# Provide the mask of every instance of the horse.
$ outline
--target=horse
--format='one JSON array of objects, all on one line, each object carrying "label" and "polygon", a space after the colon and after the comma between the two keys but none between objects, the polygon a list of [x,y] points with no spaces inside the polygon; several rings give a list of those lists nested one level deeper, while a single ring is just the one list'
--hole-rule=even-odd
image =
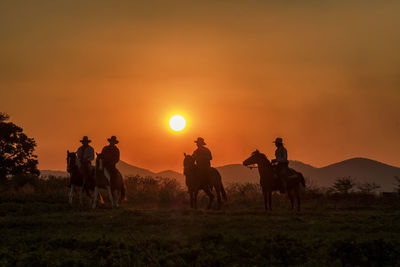
[{"label": "horse", "polygon": [[218,203],[220,208],[222,202],[221,199],[221,193],[224,200],[226,201],[227,199],[226,193],[222,182],[221,176],[217,169],[211,168],[207,175],[200,169],[198,167],[195,163],[195,159],[190,155],[184,154],[185,157],[183,162],[184,168],[184,172],[186,179],[186,183],[190,196],[190,200],[191,208],[197,209],[197,199],[198,193],[201,189],[206,193],[209,198],[209,203],[207,209],[211,208],[214,197],[212,193],[212,189],[215,188],[217,195]]},{"label": "horse", "polygon": [[[75,187],[81,187],[79,194],[79,199],[81,206],[82,204],[82,197],[83,191],[85,191],[87,196],[91,199],[92,199],[91,192],[95,189],[93,176],[94,176],[94,172],[92,175],[87,181],[84,181],[84,179],[79,169],[76,153],[67,151],[67,171],[70,175],[70,187],[69,200],[69,204],[72,205],[74,192],[75,191]],[[102,196],[100,194],[100,201],[103,202]]]},{"label": "horse", "polygon": [[[281,189],[281,184],[275,167],[271,163],[265,155],[256,150],[252,154],[249,158],[242,162],[244,166],[249,166],[255,164],[257,165],[260,177],[260,183],[262,190],[264,198],[265,210],[272,210],[271,204],[272,200],[272,192],[277,191]],[[305,189],[305,180],[303,176],[300,172],[295,171],[294,169],[290,169],[290,174],[287,178],[287,193],[289,198],[291,202],[291,208],[293,211],[295,203],[295,198],[297,201],[297,210],[300,211],[300,192],[301,184]]]},{"label": "horse", "polygon": [[[93,210],[96,209],[97,199],[99,192],[99,188],[107,189],[111,203],[113,209],[119,207],[120,202],[126,198],[126,190],[122,175],[117,169],[114,173],[108,174],[108,173],[104,167],[103,156],[101,153],[96,153],[97,157],[96,158],[95,172],[95,176],[94,182],[95,180],[94,198],[92,208]],[[115,198],[115,192],[117,192],[116,196]],[[106,176],[110,176],[109,178]]]}]

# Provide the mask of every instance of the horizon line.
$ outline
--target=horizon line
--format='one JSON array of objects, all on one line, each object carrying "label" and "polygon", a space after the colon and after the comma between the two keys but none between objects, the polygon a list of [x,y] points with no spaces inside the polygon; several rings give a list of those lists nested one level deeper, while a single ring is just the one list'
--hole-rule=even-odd
[{"label": "horizon line", "polygon": [[[334,165],[340,163],[351,160],[358,159],[363,159],[372,161],[380,163],[391,167],[400,168],[399,166],[397,166],[385,163],[381,161],[369,158],[363,157],[350,157],[352,158],[345,159],[337,162],[331,163],[321,167],[317,167],[299,160],[289,160],[289,162],[299,162],[306,165],[310,166],[316,169],[320,169]],[[121,160],[119,161],[127,164],[133,167],[139,168],[156,174],[163,172],[169,171],[173,171],[179,173],[181,172],[179,172],[171,169],[167,169],[159,171],[155,171],[145,168],[140,167],[127,162],[128,161]],[[241,163],[230,163],[222,165],[216,166],[215,167],[215,168],[226,167],[224,166],[235,165],[241,165]],[[66,170],[62,170],[44,169],[38,169],[41,171],[55,171],[66,172]]]}]

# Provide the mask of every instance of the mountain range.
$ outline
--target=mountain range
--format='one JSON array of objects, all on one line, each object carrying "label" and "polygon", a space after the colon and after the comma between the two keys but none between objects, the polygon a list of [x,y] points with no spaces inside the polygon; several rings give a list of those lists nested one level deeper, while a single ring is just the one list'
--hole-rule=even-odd
[{"label": "mountain range", "polygon": [[[374,160],[363,158],[353,158],[347,160],[319,168],[297,161],[290,161],[290,167],[302,173],[309,183],[314,186],[323,187],[330,187],[337,178],[346,177],[352,177],[357,183],[374,182],[381,186],[381,191],[393,191],[396,187],[396,183],[395,176],[400,177],[400,168],[388,165]],[[250,182],[255,183],[259,183],[259,177],[257,169],[249,169],[240,164],[228,164],[217,168],[221,174],[224,183],[245,183]],[[122,161],[116,165],[123,175],[128,176],[146,176],[172,178],[183,184],[185,179],[183,174],[175,171],[169,170],[158,172],[153,172],[149,170],[134,166]],[[41,176],[47,176],[51,175],[58,176],[67,176],[68,174],[63,171],[41,170]]]}]

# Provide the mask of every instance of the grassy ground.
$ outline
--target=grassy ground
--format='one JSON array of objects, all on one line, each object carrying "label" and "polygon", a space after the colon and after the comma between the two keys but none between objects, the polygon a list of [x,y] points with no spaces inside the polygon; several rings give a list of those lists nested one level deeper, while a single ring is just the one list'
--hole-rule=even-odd
[{"label": "grassy ground", "polygon": [[266,264],[282,265],[335,266],[347,265],[374,266],[394,266],[400,264],[400,211],[375,207],[361,210],[345,209],[318,211],[308,208],[296,215],[283,209],[279,209],[270,213],[265,213],[261,206],[239,209],[227,207],[219,211],[194,211],[187,209],[173,209],[163,208],[153,209],[137,207],[131,203],[127,203],[120,210],[100,209],[94,212],[71,209],[63,203],[11,201],[0,203],[0,265],[56,265],[65,266],[78,265],[130,266],[141,265],[200,266],[221,265],[262,266]]},{"label": "grassy ground", "polygon": [[[0,266],[189,266],[264,266],[268,265],[285,266],[400,266],[400,212],[397,200],[388,202],[371,198],[367,200],[358,197],[344,199],[326,198],[322,197],[305,199],[304,208],[301,213],[288,212],[288,201],[278,196],[274,197],[275,210],[268,213],[264,212],[260,196],[255,190],[228,190],[229,202],[220,210],[189,210],[185,198],[180,202],[175,199],[165,204],[165,195],[163,201],[143,202],[129,200],[118,210],[111,210],[108,205],[93,212],[86,208],[80,209],[76,203],[72,208],[67,205],[66,189],[51,193],[39,193],[25,188],[17,192],[0,194]],[[202,206],[206,207],[206,198],[200,201]],[[181,191],[177,196],[182,197]]]}]

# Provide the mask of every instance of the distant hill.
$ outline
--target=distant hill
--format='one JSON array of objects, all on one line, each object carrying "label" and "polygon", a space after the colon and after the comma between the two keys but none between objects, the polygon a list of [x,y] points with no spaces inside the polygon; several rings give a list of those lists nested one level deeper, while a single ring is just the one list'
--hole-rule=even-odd
[{"label": "distant hill", "polygon": [[381,191],[393,191],[396,185],[394,176],[400,176],[400,168],[388,165],[374,160],[363,158],[353,158],[344,161],[326,166],[327,167],[318,168],[313,172],[312,172],[307,175],[320,186],[331,186],[334,181],[337,177],[343,177],[350,176],[360,182],[374,182],[382,186]]},{"label": "distant hill", "polygon": [[154,173],[149,170],[134,166],[127,163],[123,161],[121,161],[117,163],[117,167],[122,174],[126,176],[135,176],[137,175],[146,177],[147,176],[154,176]]},{"label": "distant hill", "polygon": [[[310,179],[313,185],[321,187],[330,187],[337,178],[350,176],[359,183],[368,182],[374,182],[382,186],[381,191],[393,191],[395,187],[395,181],[394,176],[400,176],[400,168],[381,163],[370,159],[362,158],[353,158],[347,160],[326,166],[321,168],[317,168],[299,161],[290,161],[290,167],[302,172],[304,176]],[[258,169],[250,169],[240,164],[232,164],[216,167],[220,172],[224,183],[241,183],[250,182],[259,183]],[[146,176],[172,178],[183,184],[185,179],[183,174],[170,170],[163,171],[158,173],[131,165],[125,162],[121,161],[116,165],[123,175],[128,176],[136,176],[134,175]],[[52,175],[57,176],[69,176],[65,171],[41,170],[41,175],[44,176]]]},{"label": "distant hill", "polygon": [[[341,162],[326,166],[321,168],[317,168],[298,161],[291,161],[289,166],[300,172],[306,177],[310,179],[312,184],[319,187],[331,187],[335,180],[340,177],[352,177],[357,183],[374,182],[381,185],[381,191],[393,191],[396,185],[394,176],[400,176],[400,168],[381,163],[381,162],[363,158],[353,158]],[[253,169],[251,170],[239,164],[222,166],[218,168],[220,171],[223,178],[224,182],[258,182],[259,180],[258,169]]]}]

